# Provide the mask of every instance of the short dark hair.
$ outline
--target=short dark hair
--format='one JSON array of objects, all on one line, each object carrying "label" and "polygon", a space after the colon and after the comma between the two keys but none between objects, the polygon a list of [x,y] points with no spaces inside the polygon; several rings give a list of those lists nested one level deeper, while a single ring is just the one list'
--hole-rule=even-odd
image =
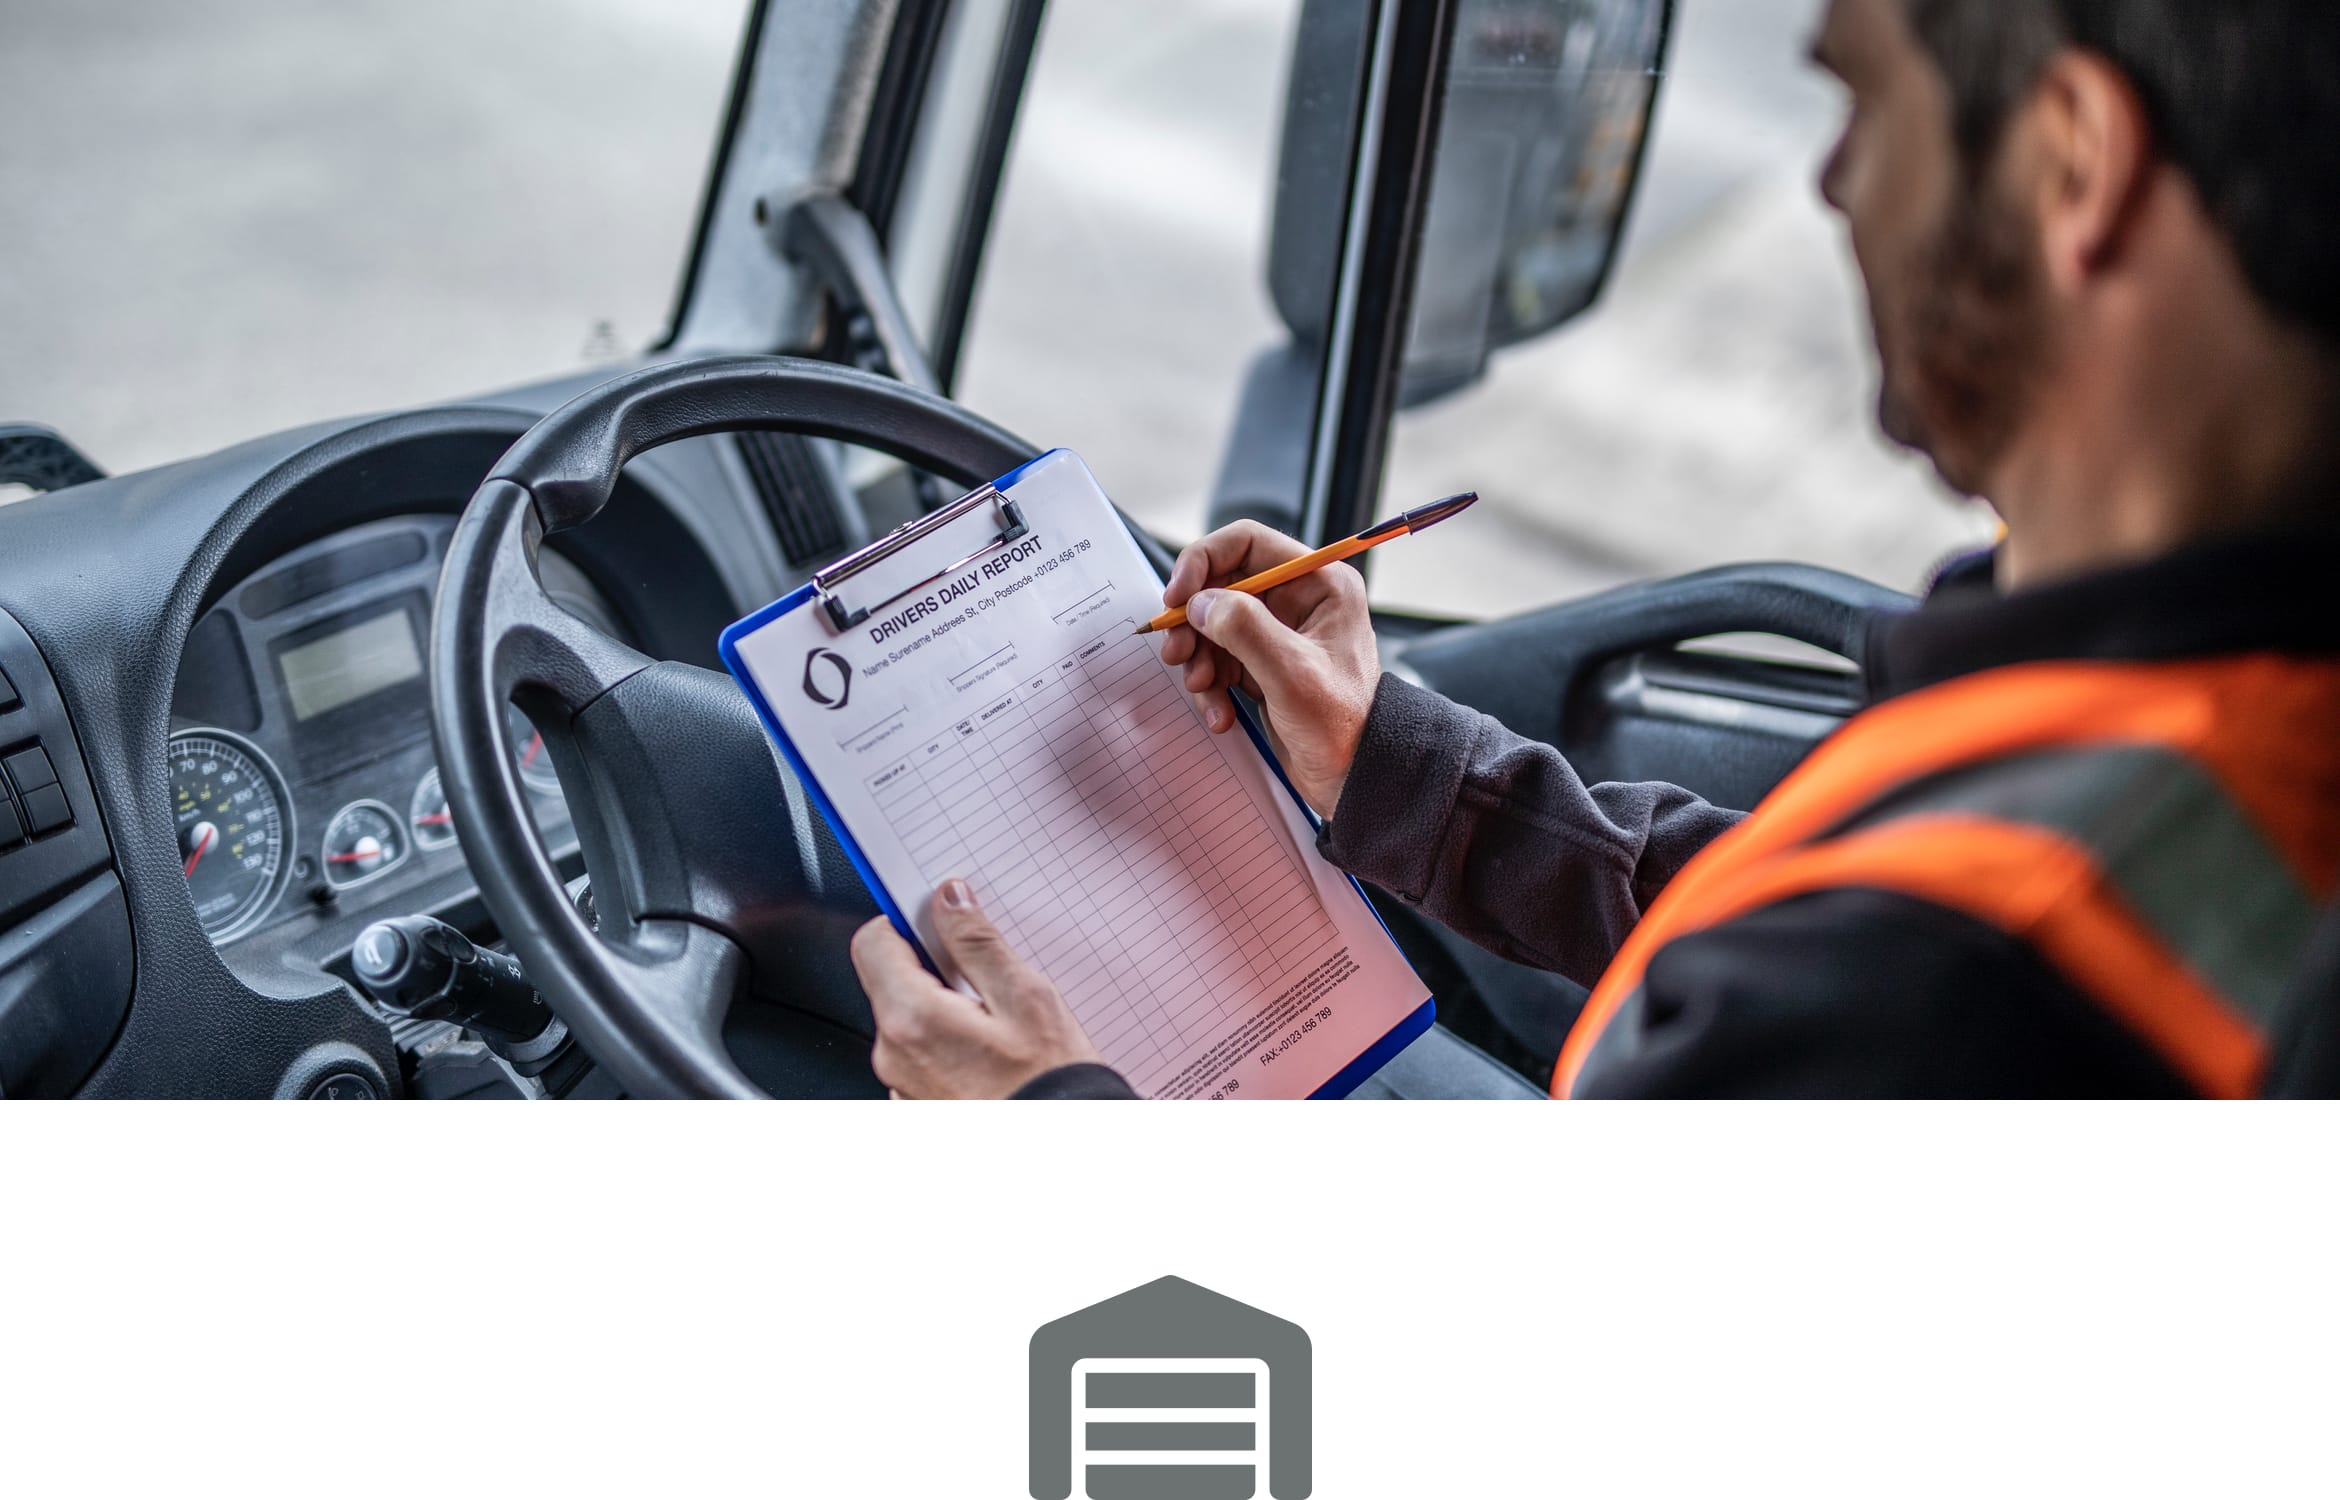
[{"label": "short dark hair", "polygon": [[1913,27],[1951,83],[1956,134],[1970,167],[1979,169],[1995,150],[2007,121],[2059,50],[2076,46],[2106,57],[2132,81],[2149,113],[2160,155],[2188,176],[2234,247],[2253,288],[2277,315],[2340,347],[2340,0],[1906,0]]}]

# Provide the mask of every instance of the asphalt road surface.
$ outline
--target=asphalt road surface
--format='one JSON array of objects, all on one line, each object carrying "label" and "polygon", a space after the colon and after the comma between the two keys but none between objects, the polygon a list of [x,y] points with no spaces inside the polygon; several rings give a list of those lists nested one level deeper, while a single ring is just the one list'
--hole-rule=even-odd
[{"label": "asphalt road surface", "polygon": [[[0,416],[56,424],[112,470],[161,462],[308,421],[465,394],[614,357],[663,331],[728,77],[740,0],[353,0],[307,9],[245,0],[0,0],[0,193],[15,211],[0,275]],[[1987,523],[1871,435],[1871,363],[1844,251],[1809,185],[1840,106],[1800,59],[1815,0],[1683,0],[1677,48],[1625,259],[1604,305],[1572,328],[1502,356],[1486,383],[1401,419],[1388,484],[1393,502],[1477,487],[1489,500],[1469,521],[1381,554],[1375,588],[1390,602],[1467,615],[1530,607],[1619,581],[1756,557],[1814,560],[1907,586]],[[960,388],[971,404],[1039,441],[1078,447],[1123,502],[1170,535],[1193,531],[1231,418],[1236,376],[1275,332],[1259,273],[1281,71],[1294,0],[1210,0],[1133,8],[1127,0],[1055,0]]]}]

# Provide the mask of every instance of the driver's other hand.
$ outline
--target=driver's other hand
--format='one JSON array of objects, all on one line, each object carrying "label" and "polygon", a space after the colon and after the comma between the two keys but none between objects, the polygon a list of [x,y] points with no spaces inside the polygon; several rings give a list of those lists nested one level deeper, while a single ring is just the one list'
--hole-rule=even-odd
[{"label": "driver's other hand", "polygon": [[1311,552],[1303,543],[1251,521],[1242,520],[1191,544],[1178,556],[1163,597],[1167,608],[1186,607],[1191,623],[1168,631],[1160,652],[1166,664],[1186,666],[1185,681],[1213,733],[1225,733],[1236,721],[1229,690],[1239,685],[1262,706],[1287,772],[1310,805],[1327,818],[1333,816],[1381,676],[1364,581],[1357,569],[1340,562],[1255,597],[1230,591],[1227,585]]},{"label": "driver's other hand", "polygon": [[984,913],[965,880],[949,880],[936,893],[932,911],[948,961],[974,985],[983,1004],[941,983],[923,967],[915,951],[882,916],[864,925],[854,936],[850,955],[872,1006],[878,1033],[872,1062],[879,1079],[897,1094],[914,1098],[1006,1098],[1030,1080],[1061,1066],[1102,1060],[1054,986],[1016,955]]}]

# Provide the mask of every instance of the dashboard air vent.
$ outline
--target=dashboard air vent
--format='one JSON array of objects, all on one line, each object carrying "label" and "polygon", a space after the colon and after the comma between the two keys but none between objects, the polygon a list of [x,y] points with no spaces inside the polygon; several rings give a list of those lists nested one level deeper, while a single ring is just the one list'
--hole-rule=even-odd
[{"label": "dashboard air vent", "polygon": [[846,530],[831,500],[831,482],[804,438],[793,434],[752,430],[734,434],[737,450],[776,531],[788,564],[802,569],[831,560],[846,550]]}]

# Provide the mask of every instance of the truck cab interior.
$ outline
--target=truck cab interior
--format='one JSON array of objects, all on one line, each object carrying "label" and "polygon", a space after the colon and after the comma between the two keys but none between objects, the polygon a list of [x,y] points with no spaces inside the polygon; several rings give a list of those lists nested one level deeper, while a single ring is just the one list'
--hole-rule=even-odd
[{"label": "truck cab interior", "polygon": [[[1405,413],[1435,413],[1596,305],[1620,261],[1674,30],[1670,0],[1300,0],[1263,6],[1262,47],[1200,29],[1083,55],[1080,34],[1113,24],[1076,0],[757,0],[728,37],[730,75],[666,333],[633,355],[608,348],[561,376],[270,431],[132,472],[101,474],[68,425],[14,410],[1,438],[0,672],[0,1094],[329,1098],[883,1094],[867,1064],[871,1024],[845,945],[875,907],[716,658],[717,633],[846,553],[1054,445],[1083,449],[1160,565],[1201,530],[1244,516],[1323,542],[1421,499],[1391,481],[1392,431]],[[1663,779],[1746,809],[1863,701],[1857,663],[1869,622],[1910,602],[1900,590],[1809,563],[1746,563],[1593,591],[1558,605],[1476,619],[1394,598],[1379,615],[1386,665],[1567,751],[1591,779]],[[1082,218],[1019,153],[1099,93],[1179,110],[1178,45],[1233,49],[1192,63],[1258,77],[1256,108],[1191,112],[1197,129],[1237,132],[1273,168],[1237,288],[1250,323],[1197,328],[1226,379],[1182,384],[1083,344],[1112,322],[1089,303],[1139,288],[1168,308],[1221,295],[1147,237],[1087,253]],[[1473,948],[1389,900],[1378,901],[1458,1039],[1528,1081],[1545,1077],[1583,992]],[[435,959],[517,966],[504,1009],[404,1009],[361,980],[361,934],[410,917],[459,935]],[[1178,173],[1116,159],[1113,129],[1052,135],[1053,151],[1087,154],[1093,192],[1178,214]],[[1138,404],[1164,462],[1115,468],[1087,445],[1081,413]],[[1010,283],[1050,298],[995,354],[985,298]],[[1020,376],[1065,414],[1032,431],[985,396]],[[453,289],[465,271],[453,252],[423,280]],[[247,253],[302,257],[289,232]]]}]

